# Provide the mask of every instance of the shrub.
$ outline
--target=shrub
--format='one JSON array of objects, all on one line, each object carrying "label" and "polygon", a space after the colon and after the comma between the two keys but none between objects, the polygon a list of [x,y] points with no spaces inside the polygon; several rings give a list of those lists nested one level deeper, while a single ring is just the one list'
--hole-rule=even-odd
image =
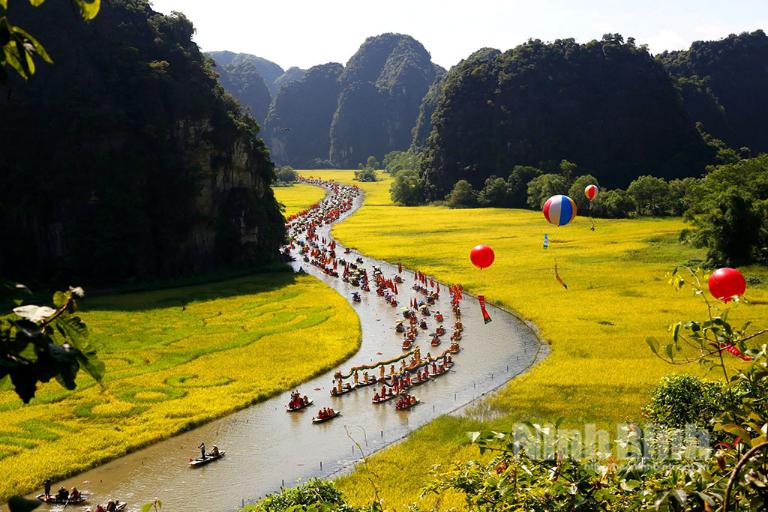
[{"label": "shrub", "polygon": [[730,394],[720,382],[707,381],[692,375],[684,374],[672,374],[664,377],[652,392],[650,401],[642,410],[650,421],[659,425],[674,428],[683,428],[687,425],[707,426],[711,419],[723,412],[727,398]]},{"label": "shrub", "polygon": [[368,168],[362,169],[355,171],[355,180],[362,182],[373,182],[377,181],[376,172],[375,170]]},{"label": "shrub", "polygon": [[423,203],[425,199],[425,194],[422,181],[419,178],[418,172],[414,170],[402,170],[396,173],[394,180],[390,188],[390,194],[393,201],[397,204],[407,206],[415,206]]},{"label": "shrub", "polygon": [[447,205],[453,208],[467,208],[476,207],[478,203],[477,193],[474,190],[469,182],[465,180],[459,180],[454,186],[452,190],[446,197]]},{"label": "shrub", "polygon": [[282,166],[276,170],[276,178],[278,182],[287,184],[291,183],[295,183],[297,181],[298,175],[292,167],[288,166]]}]

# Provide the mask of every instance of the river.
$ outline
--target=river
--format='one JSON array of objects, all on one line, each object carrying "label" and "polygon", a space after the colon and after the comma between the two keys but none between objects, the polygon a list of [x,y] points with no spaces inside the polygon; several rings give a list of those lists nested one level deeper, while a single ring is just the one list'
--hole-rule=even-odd
[{"label": "river", "polygon": [[[129,503],[128,510],[137,510],[143,504],[159,497],[166,511],[232,511],[269,493],[315,476],[328,477],[349,470],[362,456],[353,443],[358,442],[367,455],[401,439],[416,428],[443,414],[460,414],[462,408],[523,372],[547,354],[547,348],[528,325],[510,313],[488,305],[492,322],[485,325],[476,298],[465,295],[462,305],[463,338],[461,342],[462,351],[454,357],[455,364],[450,373],[416,388],[412,391],[423,403],[407,411],[396,412],[393,401],[372,405],[373,387],[363,388],[334,399],[329,394],[334,373],[339,370],[346,372],[352,366],[391,358],[402,354],[400,338],[394,331],[395,321],[400,317],[400,307],[393,308],[373,292],[364,294],[360,303],[352,303],[351,293],[355,288],[339,279],[328,276],[297,258],[293,265],[318,278],[347,298],[359,316],[362,330],[362,343],[358,352],[338,367],[302,385],[300,390],[314,399],[315,405],[297,413],[285,413],[289,392],[110,462],[54,485],[75,486],[92,494],[91,507],[112,497]],[[224,458],[199,469],[189,469],[187,459],[200,453],[196,448],[202,440],[209,447],[215,444],[227,453]],[[365,268],[380,267],[386,277],[395,277],[397,266],[352,252],[347,258],[362,256]],[[343,413],[341,417],[319,426],[310,421],[320,407],[331,406]],[[442,283],[444,290],[435,309],[443,312],[449,334],[453,319],[447,287]],[[404,269],[399,298],[405,304],[412,296],[413,272]],[[417,340],[423,354],[438,351],[429,345],[429,338],[422,334]],[[354,207],[337,221],[342,221],[362,205],[363,196],[356,198]],[[330,226],[324,226],[316,233],[330,240]],[[301,343],[301,339],[287,339],[285,343]],[[434,318],[429,316],[430,330],[434,330]],[[439,349],[444,350],[449,344],[447,337]],[[339,243],[337,254],[345,249]]]}]

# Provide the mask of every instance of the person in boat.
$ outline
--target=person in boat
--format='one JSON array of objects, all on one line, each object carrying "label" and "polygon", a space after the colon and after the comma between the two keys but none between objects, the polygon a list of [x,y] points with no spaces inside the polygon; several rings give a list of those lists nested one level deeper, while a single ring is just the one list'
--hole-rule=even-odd
[{"label": "person in boat", "polygon": [[378,392],[375,392],[374,396],[373,397],[373,401],[379,401],[381,398]]},{"label": "person in boat", "polygon": [[46,497],[50,496],[51,487],[52,485],[52,481],[50,478],[46,478],[44,482],[44,496]]},{"label": "person in boat", "polygon": [[201,457],[203,460],[206,459],[206,455],[205,451],[206,449],[205,444],[203,441],[198,447],[201,451]]},{"label": "person in boat", "polygon": [[408,395],[409,404],[411,405],[415,405],[416,404],[416,400],[415,396],[411,395]]},{"label": "person in boat", "polygon": [[214,445],[211,452],[211,456],[215,457],[219,457],[220,456],[220,452],[217,446],[215,445]]},{"label": "person in boat", "polygon": [[57,492],[56,498],[60,501],[65,502],[68,500],[69,496],[69,491],[65,488],[62,486]]},{"label": "person in boat", "polygon": [[69,494],[69,499],[73,501],[79,500],[81,496],[81,494],[76,487],[73,487]]},{"label": "person in boat", "polygon": [[96,512],[105,512],[104,506],[103,508],[101,504],[97,504],[95,511]]},{"label": "person in boat", "polygon": [[117,507],[116,502],[113,500],[109,500],[106,506],[106,512],[115,512]]},{"label": "person in boat", "polygon": [[309,403],[309,399],[307,395],[304,395],[302,401],[303,405],[308,405]]}]

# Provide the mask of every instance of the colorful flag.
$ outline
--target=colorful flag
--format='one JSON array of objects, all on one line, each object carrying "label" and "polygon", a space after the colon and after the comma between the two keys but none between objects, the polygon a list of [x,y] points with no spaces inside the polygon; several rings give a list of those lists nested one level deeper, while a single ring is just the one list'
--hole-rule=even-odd
[{"label": "colorful flag", "polygon": [[486,324],[490,323],[492,321],[486,309],[485,300],[484,296],[480,295],[479,294],[478,299],[480,304],[481,310],[483,317],[485,325]]}]

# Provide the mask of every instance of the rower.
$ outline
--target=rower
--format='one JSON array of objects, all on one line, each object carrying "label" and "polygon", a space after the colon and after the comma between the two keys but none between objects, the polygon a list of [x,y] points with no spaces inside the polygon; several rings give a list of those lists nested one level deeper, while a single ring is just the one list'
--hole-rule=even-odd
[{"label": "rower", "polygon": [[213,457],[217,457],[220,456],[220,453],[218,448],[215,444],[212,449],[211,454]]},{"label": "rower", "polygon": [[46,478],[44,482],[44,493],[45,497],[51,496],[50,495],[51,488],[52,484],[52,480],[50,478]]},{"label": "rower", "polygon": [[201,457],[203,460],[206,459],[205,447],[205,443],[203,441],[198,447],[201,451]]}]

